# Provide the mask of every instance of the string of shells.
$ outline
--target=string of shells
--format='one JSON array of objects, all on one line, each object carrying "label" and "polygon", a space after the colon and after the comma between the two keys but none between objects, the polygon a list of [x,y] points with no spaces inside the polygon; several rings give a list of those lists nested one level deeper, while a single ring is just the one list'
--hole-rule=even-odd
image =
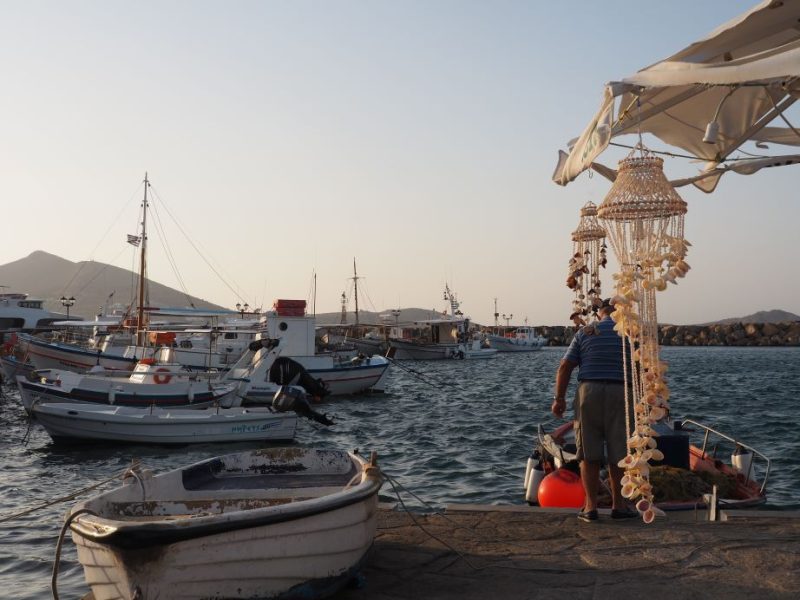
[{"label": "string of shells", "polygon": [[580,209],[580,219],[577,229],[571,233],[573,244],[573,253],[568,265],[567,286],[574,291],[575,296],[572,302],[572,310],[570,318],[577,328],[597,320],[597,313],[602,304],[602,289],[599,271],[607,265],[606,231],[598,221],[596,204],[588,202]]},{"label": "string of shells", "polygon": [[623,338],[623,351],[625,368],[626,419],[628,424],[627,455],[618,465],[626,470],[622,480],[622,495],[634,502],[645,523],[652,523],[656,514],[653,489],[649,479],[650,461],[663,461],[664,455],[657,447],[657,434],[652,425],[668,418],[670,393],[665,378],[668,365],[660,359],[656,302],[656,292],[664,291],[669,283],[676,284],[690,269],[685,260],[690,245],[684,238],[684,216],[688,207],[663,175],[663,160],[642,149],[639,156],[632,154],[620,161],[617,179],[598,210],[598,216],[605,226],[607,234],[620,265],[620,272],[614,274],[616,294],[613,298],[615,329]]}]

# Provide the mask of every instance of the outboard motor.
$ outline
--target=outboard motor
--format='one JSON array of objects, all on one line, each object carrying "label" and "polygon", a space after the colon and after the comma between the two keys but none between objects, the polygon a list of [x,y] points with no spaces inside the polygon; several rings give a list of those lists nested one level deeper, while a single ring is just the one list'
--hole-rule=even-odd
[{"label": "outboard motor", "polygon": [[288,357],[280,357],[276,358],[269,371],[268,380],[273,383],[283,386],[290,385],[297,385],[303,388],[310,394],[317,397],[322,398],[329,394],[327,387],[319,380],[310,375],[306,369],[298,362]]},{"label": "outboard motor", "polygon": [[307,394],[294,388],[283,385],[281,385],[273,397],[272,408],[278,412],[286,412],[293,411],[299,415],[327,426],[335,424],[328,416],[313,410],[307,398]]}]

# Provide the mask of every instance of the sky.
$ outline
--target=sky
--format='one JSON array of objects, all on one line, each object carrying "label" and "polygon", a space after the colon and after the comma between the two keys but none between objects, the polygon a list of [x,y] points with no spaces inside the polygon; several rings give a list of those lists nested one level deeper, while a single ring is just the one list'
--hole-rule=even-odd
[{"label": "sky", "polygon": [[[382,311],[397,307],[446,308],[441,295],[446,282],[457,294],[464,312],[480,323],[493,322],[494,305],[514,323],[567,324],[572,296],[564,284],[579,208],[590,199],[599,205],[611,184],[586,174],[565,189],[551,182],[558,150],[580,133],[599,106],[603,83],[622,78],[679,50],[755,4],[752,0],[674,0],[670,2],[418,1],[94,1],[0,1],[0,58],[4,87],[0,99],[0,177],[5,213],[0,265],[42,250],[73,261],[96,260],[131,269],[135,250],[124,239],[137,231],[144,173],[148,173],[154,194],[149,259],[150,278],[229,308],[240,302],[269,308],[275,298],[309,298],[316,272],[316,312],[337,311],[357,260],[362,309]],[[661,322],[696,323],[778,308],[800,313],[800,281],[796,259],[800,208],[796,198],[798,166],[748,176],[727,175],[712,196],[684,187],[690,274],[658,298]],[[172,261],[158,237],[161,229]]]}]

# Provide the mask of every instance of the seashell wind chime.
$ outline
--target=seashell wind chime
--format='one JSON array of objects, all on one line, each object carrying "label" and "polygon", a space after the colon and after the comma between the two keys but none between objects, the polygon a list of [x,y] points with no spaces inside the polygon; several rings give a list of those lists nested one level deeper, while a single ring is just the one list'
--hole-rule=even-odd
[{"label": "seashell wind chime", "polygon": [[[622,480],[622,496],[636,502],[636,507],[645,523],[653,522],[656,512],[653,503],[653,490],[649,480],[650,460],[663,460],[664,456],[657,448],[653,425],[669,415],[669,392],[665,379],[667,364],[660,360],[656,306],[656,292],[664,291],[669,283],[675,284],[690,268],[684,259],[690,245],[684,238],[684,216],[688,207],[663,174],[663,161],[640,146],[640,155],[633,152],[619,163],[618,177],[598,210],[598,216],[605,225],[610,242],[620,264],[620,273],[614,274],[616,294],[613,298],[615,329],[622,337],[626,385],[626,419],[629,427],[628,454],[618,465],[626,470]],[[629,418],[629,406],[633,406],[633,419]]]},{"label": "seashell wind chime", "polygon": [[598,222],[596,205],[589,201],[580,209],[580,220],[577,229],[572,232],[573,253],[568,266],[567,286],[574,291],[575,297],[572,303],[572,311],[570,318],[577,328],[597,319],[597,313],[602,304],[601,282],[598,271],[607,264],[605,230]]}]

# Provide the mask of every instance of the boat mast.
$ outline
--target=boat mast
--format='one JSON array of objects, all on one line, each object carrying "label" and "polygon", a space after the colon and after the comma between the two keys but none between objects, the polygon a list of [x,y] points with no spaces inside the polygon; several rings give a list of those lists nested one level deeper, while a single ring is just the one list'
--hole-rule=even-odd
[{"label": "boat mast", "polygon": [[149,184],[147,172],[145,173],[144,186],[143,211],[142,232],[140,262],[139,289],[137,323],[137,346],[144,347],[145,335],[144,310],[146,294],[145,291],[146,283],[146,249],[147,245],[146,222],[148,204],[147,195]]},{"label": "boat mast", "polygon": [[496,328],[499,326],[499,320],[498,322],[499,314],[497,307],[497,298],[494,298],[494,324]]},{"label": "boat mast", "polygon": [[357,284],[359,277],[357,276],[356,265],[356,261],[354,257],[353,261],[354,269],[354,277],[352,278],[354,282],[355,311],[355,324],[359,326],[359,318],[358,295],[358,289]]}]

